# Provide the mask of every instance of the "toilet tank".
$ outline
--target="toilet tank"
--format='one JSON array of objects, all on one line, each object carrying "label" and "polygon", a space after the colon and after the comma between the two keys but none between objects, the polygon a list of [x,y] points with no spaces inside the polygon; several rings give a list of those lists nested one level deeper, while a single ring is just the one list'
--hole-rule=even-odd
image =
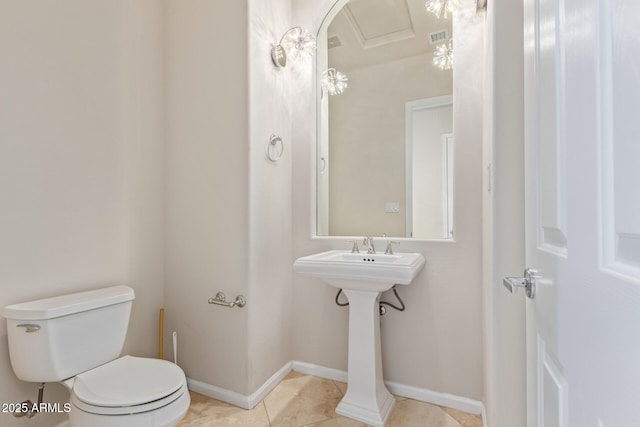
[{"label": "toilet tank", "polygon": [[23,381],[36,382],[55,382],[69,378],[115,359],[120,355],[126,335],[132,303],[135,296],[132,288],[125,286],[115,286],[101,289],[71,294],[6,306],[3,311],[3,315],[7,320],[8,340],[11,365],[17,377]]}]

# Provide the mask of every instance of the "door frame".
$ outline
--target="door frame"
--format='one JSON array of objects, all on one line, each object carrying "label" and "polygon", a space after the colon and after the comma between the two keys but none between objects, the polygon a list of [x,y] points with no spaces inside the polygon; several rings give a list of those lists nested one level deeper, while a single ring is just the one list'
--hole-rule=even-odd
[{"label": "door frame", "polygon": [[[413,118],[415,113],[430,109],[447,106],[453,106],[453,95],[443,95],[445,96],[432,97],[410,101],[405,104],[405,180],[406,232],[405,236],[413,237],[413,141],[413,125],[414,121]],[[453,135],[449,133],[443,135]]]},{"label": "door frame", "polygon": [[485,51],[483,141],[483,284],[485,362],[485,427],[526,426],[526,347],[525,299],[524,292],[512,296],[502,285],[502,278],[508,276],[520,276],[525,265],[524,202],[524,94],[523,1],[493,0],[488,3],[486,15]]}]

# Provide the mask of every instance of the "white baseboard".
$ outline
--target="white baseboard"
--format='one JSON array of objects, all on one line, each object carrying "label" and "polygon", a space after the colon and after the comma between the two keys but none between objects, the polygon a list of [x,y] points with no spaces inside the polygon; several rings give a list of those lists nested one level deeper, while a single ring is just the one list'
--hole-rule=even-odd
[{"label": "white baseboard", "polygon": [[239,393],[216,386],[212,385],[189,378],[187,378],[188,389],[201,394],[233,405],[245,409],[251,409],[249,402],[249,396],[243,395]]},{"label": "white baseboard", "polygon": [[[305,374],[347,383],[347,372],[305,362],[293,361],[287,363],[273,375],[256,391],[250,395],[245,395],[188,378],[189,389],[202,394],[231,404],[246,409],[251,409],[263,400],[269,392],[274,389],[291,370]],[[416,400],[447,407],[474,414],[482,414],[484,427],[487,427],[484,405],[479,401],[455,395],[433,391],[428,389],[411,386],[389,381],[384,382],[392,394]]]},{"label": "white baseboard", "polygon": [[292,370],[301,373],[341,382],[347,382],[347,372],[331,368],[321,366],[305,362],[293,361],[292,364]]},{"label": "white baseboard", "polygon": [[252,409],[265,398],[268,393],[275,388],[292,369],[292,362],[288,362],[274,374],[261,386],[255,392],[250,395],[245,395],[229,390],[188,378],[187,379],[189,389],[196,392],[221,401],[246,409]]},{"label": "white baseboard", "polygon": [[446,393],[438,392],[427,389],[402,384],[389,381],[385,381],[385,384],[391,393],[395,395],[410,398],[416,400],[450,408],[473,414],[481,414],[483,406],[481,402],[468,398]]},{"label": "white baseboard", "polygon": [[486,409],[484,405],[482,407],[482,415],[483,427],[488,427],[488,422],[486,413]]}]

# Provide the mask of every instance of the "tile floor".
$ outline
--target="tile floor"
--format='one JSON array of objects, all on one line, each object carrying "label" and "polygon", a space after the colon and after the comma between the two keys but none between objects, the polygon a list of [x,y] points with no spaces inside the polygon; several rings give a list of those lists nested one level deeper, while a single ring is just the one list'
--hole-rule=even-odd
[{"label": "tile floor", "polygon": [[[292,372],[252,410],[245,410],[191,391],[191,407],[179,427],[230,426],[271,427],[366,427],[366,424],[335,414],[335,408],[346,390],[346,384],[339,382]],[[474,415],[406,398],[396,397],[396,403],[387,423],[387,427],[483,427],[480,415]]]}]

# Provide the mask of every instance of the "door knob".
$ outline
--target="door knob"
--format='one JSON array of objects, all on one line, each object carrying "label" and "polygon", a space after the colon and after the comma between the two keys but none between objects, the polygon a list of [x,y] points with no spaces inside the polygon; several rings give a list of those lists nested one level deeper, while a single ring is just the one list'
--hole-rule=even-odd
[{"label": "door knob", "polygon": [[527,297],[533,299],[535,296],[536,287],[537,271],[530,268],[524,269],[524,277],[507,277],[503,279],[503,285],[512,293],[517,292],[518,288],[524,288],[526,292]]}]

